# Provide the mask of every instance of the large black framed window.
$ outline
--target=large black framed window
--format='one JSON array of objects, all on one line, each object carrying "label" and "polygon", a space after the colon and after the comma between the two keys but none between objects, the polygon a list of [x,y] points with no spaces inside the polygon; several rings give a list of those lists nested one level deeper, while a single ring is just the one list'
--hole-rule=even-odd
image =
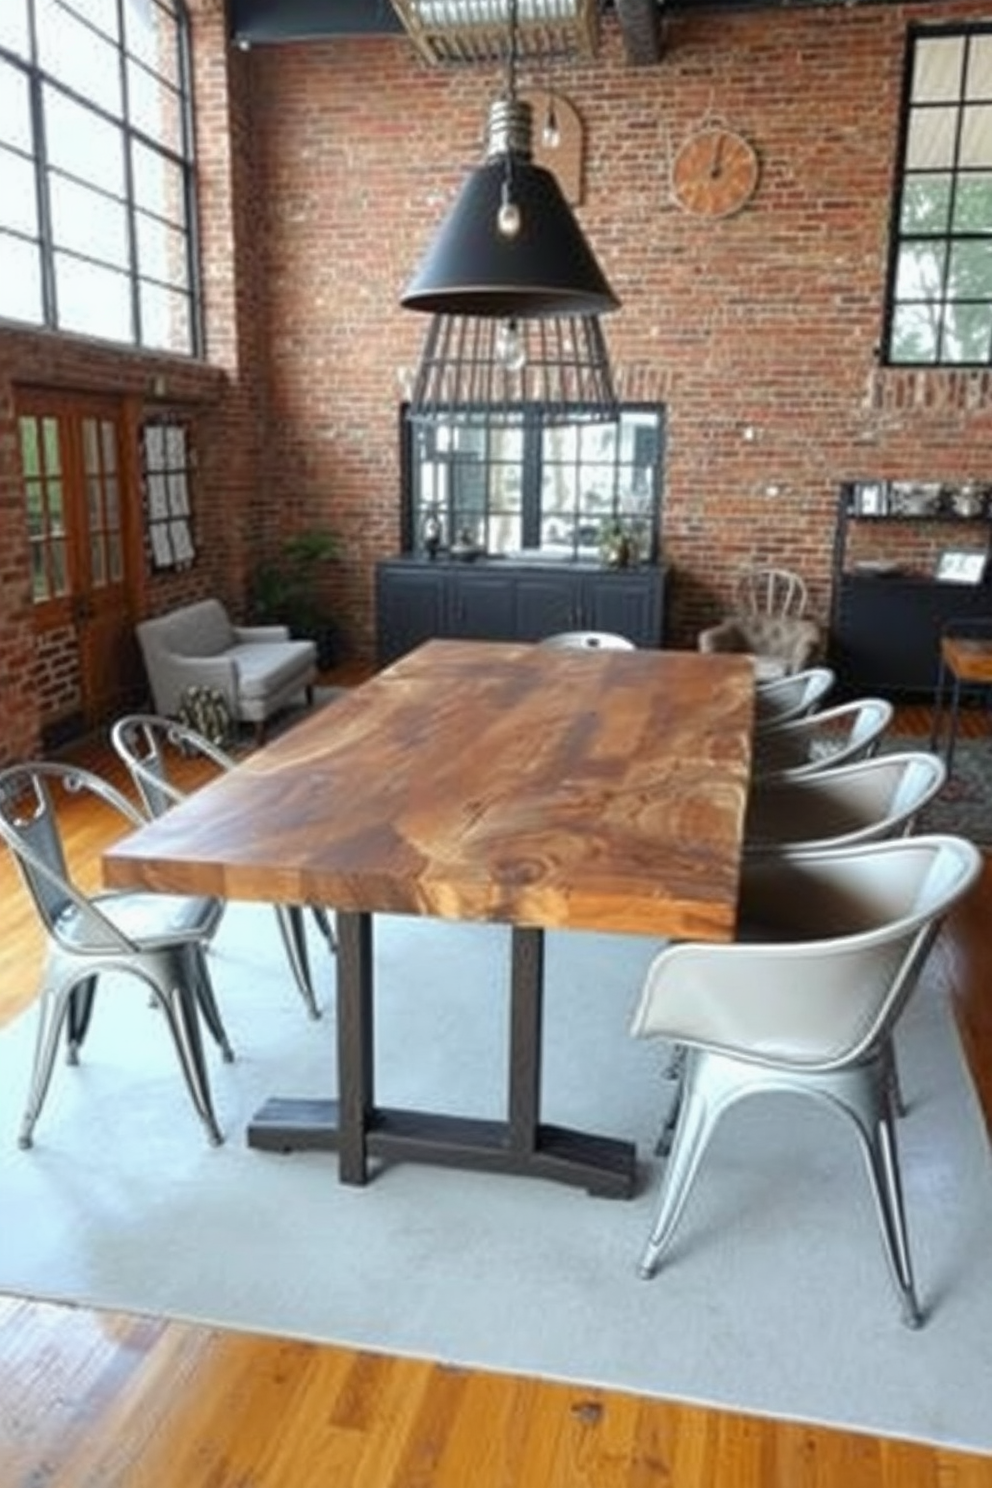
[{"label": "large black framed window", "polygon": [[911,30],[908,45],[904,120],[890,266],[883,359],[891,365],[988,366],[992,361],[992,23]]},{"label": "large black framed window", "polygon": [[664,437],[664,409],[654,404],[624,404],[616,422],[546,419],[541,405],[527,405],[510,421],[489,422],[483,408],[475,419],[424,421],[402,418],[404,475],[406,487],[404,549],[423,552],[428,534],[437,536],[443,549],[458,543],[508,558],[595,559],[622,532],[639,560],[654,561],[658,553]]},{"label": "large black framed window", "polygon": [[194,228],[194,170],[188,18],[182,0],[0,0],[0,317],[177,354],[198,355],[202,345]]}]

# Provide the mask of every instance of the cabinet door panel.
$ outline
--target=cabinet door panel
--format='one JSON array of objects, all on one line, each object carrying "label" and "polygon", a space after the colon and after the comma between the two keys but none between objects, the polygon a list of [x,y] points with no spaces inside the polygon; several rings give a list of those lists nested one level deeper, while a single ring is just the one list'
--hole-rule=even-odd
[{"label": "cabinet door panel", "polygon": [[449,634],[465,639],[514,640],[516,628],[514,582],[512,574],[470,570],[463,573],[453,574],[451,580],[451,602],[448,615]]},{"label": "cabinet door panel", "polygon": [[582,627],[579,575],[567,572],[557,573],[542,573],[518,575],[516,587],[516,638],[522,641],[534,642],[556,633]]},{"label": "cabinet door panel", "polygon": [[405,569],[398,565],[394,567],[381,566],[377,571],[377,643],[379,664],[387,664],[429,639],[446,634],[445,611],[445,590],[441,575],[429,569]]},{"label": "cabinet door panel", "polygon": [[658,646],[662,644],[661,607],[661,578],[657,572],[638,571],[630,574],[608,572],[588,578],[585,585],[582,623],[584,628],[607,631],[624,635],[638,646]]}]

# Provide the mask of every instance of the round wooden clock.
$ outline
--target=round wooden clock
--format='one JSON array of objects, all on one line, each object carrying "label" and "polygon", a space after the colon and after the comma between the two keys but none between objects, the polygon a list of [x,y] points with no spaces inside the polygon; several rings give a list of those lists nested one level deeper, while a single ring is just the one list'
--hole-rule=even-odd
[{"label": "round wooden clock", "polygon": [[671,167],[671,190],[676,203],[686,212],[700,217],[715,218],[730,216],[743,208],[755,193],[759,177],[759,162],[755,150],[743,136],[725,125],[713,123],[704,125],[690,134],[677,150]]}]

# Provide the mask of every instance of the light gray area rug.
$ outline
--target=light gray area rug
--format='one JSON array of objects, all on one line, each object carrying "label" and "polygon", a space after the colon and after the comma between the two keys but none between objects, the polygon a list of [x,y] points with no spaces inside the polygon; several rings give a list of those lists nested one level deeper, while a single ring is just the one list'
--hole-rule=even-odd
[{"label": "light gray area rug", "polygon": [[[656,1202],[661,1163],[651,1155],[667,1098],[663,1049],[631,1040],[625,1032],[653,943],[580,933],[549,936],[545,1117],[636,1140],[644,1171],[635,1200],[607,1201],[546,1182],[405,1164],[382,1170],[364,1190],[339,1186],[332,1155],[253,1153],[244,1143],[245,1122],[268,1094],[332,1095],[334,1086],[333,964],[313,935],[327,1017],[313,1025],[285,974],[271,910],[239,905],[228,912],[211,962],[238,1061],[210,1064],[226,1145],[211,1150],[187,1099],[164,1028],[140,987],[107,981],[79,1069],[60,1067],[31,1152],[18,1151],[15,1139],[34,1033],[32,1012],[0,1033],[0,1288],[5,1292],[447,1360],[992,1451],[992,1186],[987,1142],[947,1008],[935,993],[918,999],[906,1022],[900,1057],[910,1109],[901,1127],[908,1210],[921,1295],[933,1315],[918,1334],[903,1329],[886,1272],[869,1191],[853,1136],[832,1113],[792,1097],[758,1097],[728,1115],[706,1159],[667,1266],[649,1283],[635,1273]],[[380,1099],[386,1102],[501,1116],[509,936],[501,928],[385,918],[377,922]]]}]

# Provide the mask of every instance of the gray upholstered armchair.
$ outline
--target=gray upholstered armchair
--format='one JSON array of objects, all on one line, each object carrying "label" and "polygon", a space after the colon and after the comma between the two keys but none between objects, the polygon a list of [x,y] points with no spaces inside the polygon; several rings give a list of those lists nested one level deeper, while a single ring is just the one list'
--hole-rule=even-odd
[{"label": "gray upholstered armchair", "polygon": [[208,598],[142,622],[136,628],[156,712],[167,717],[177,717],[184,692],[191,687],[208,687],[223,693],[233,720],[253,724],[260,739],[267,720],[302,692],[310,702],[317,673],[315,642],[292,639],[284,626],[233,626],[221,602]]},{"label": "gray upholstered armchair", "polygon": [[766,680],[791,674],[809,666],[819,651],[821,640],[820,624],[806,615],[807,593],[803,580],[791,571],[770,567],[746,569],[739,580],[734,609],[723,621],[699,632],[698,649],[704,653],[727,652],[754,654],[758,680]]}]

